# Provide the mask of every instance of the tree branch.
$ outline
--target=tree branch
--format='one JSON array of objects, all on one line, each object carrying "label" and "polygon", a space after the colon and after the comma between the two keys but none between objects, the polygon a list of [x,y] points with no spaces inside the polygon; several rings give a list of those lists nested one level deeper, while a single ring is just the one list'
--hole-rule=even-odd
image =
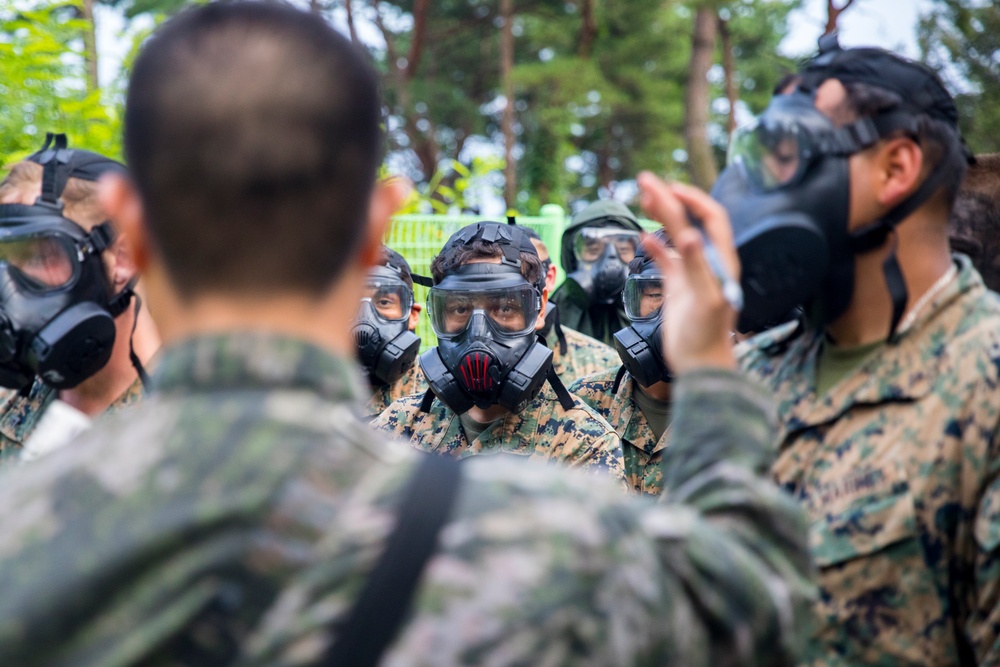
[{"label": "tree branch", "polygon": [[423,52],[423,48],[425,41],[427,18],[429,4],[428,0],[415,0],[412,13],[414,21],[414,26],[409,53],[407,57],[407,67],[405,73],[406,80],[411,80],[415,75]]},{"label": "tree branch", "polygon": [[352,4],[352,0],[344,0],[349,31],[350,36],[352,43],[356,44],[356,45],[360,43],[356,30],[354,21]]},{"label": "tree branch", "polygon": [[837,30],[838,22],[840,15],[850,7],[854,2],[854,0],[846,0],[842,6],[837,7],[834,0],[827,0],[827,23],[825,28],[824,35],[828,35]]}]

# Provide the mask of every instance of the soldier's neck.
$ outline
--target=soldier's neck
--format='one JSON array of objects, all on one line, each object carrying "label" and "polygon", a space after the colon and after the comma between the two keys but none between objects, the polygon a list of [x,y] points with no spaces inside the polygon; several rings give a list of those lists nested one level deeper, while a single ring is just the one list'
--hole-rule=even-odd
[{"label": "soldier's neck", "polygon": [[493,405],[486,409],[481,409],[475,406],[469,409],[468,416],[477,422],[484,424],[492,423],[507,414],[508,410],[499,405]]}]

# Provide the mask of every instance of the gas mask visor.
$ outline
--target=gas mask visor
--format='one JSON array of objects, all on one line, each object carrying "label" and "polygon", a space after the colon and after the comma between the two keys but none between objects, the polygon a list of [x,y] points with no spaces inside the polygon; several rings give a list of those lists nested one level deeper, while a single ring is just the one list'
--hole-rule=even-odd
[{"label": "gas mask visor", "polygon": [[598,261],[607,254],[609,247],[614,249],[616,255],[626,264],[633,259],[641,241],[639,232],[622,229],[618,227],[589,227],[585,226],[576,232],[573,239],[573,250],[576,258],[579,262],[588,264]]},{"label": "gas mask visor", "polygon": [[775,97],[762,115],[734,132],[727,157],[727,165],[737,165],[743,170],[751,185],[759,193],[766,193],[785,188],[792,188],[801,183],[814,162],[825,155],[846,155],[853,151],[839,145],[841,137],[833,123],[815,108],[808,95],[793,94]]},{"label": "gas mask visor", "polygon": [[634,322],[645,321],[654,321],[659,318],[666,299],[665,287],[661,275],[633,274],[627,279],[622,296],[625,311],[630,320]]},{"label": "gas mask visor", "polygon": [[432,328],[439,339],[453,340],[466,332],[472,322],[474,313],[483,313],[486,324],[497,337],[517,337],[529,334],[535,330],[541,306],[537,289],[523,279],[511,281],[509,275],[497,280],[477,279],[474,284],[458,284],[466,281],[446,279],[438,286],[431,289],[428,298],[428,307]]},{"label": "gas mask visor", "polygon": [[81,264],[87,250],[82,231],[78,234],[69,232],[68,225],[62,225],[42,219],[38,223],[10,226],[0,226],[0,266],[4,266],[21,289],[35,293],[46,293],[71,287],[79,280],[81,273]]},{"label": "gas mask visor", "polygon": [[384,323],[389,323],[406,321],[409,317],[414,303],[414,296],[412,290],[403,280],[381,266],[368,274],[361,302],[371,304],[371,311],[376,319]]}]

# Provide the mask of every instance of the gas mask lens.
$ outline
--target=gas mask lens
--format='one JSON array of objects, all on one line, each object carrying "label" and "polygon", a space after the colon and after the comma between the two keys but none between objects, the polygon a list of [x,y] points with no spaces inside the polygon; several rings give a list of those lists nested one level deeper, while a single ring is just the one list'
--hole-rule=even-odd
[{"label": "gas mask lens", "polygon": [[370,277],[366,283],[362,301],[367,300],[371,303],[377,315],[386,321],[400,321],[409,317],[414,301],[413,293],[407,284],[401,280]]},{"label": "gas mask lens", "polygon": [[649,320],[659,317],[666,298],[665,286],[661,277],[655,276],[632,275],[627,280],[622,295],[625,312],[629,319],[634,321]]},{"label": "gas mask lens", "polygon": [[535,329],[540,309],[540,299],[534,287],[526,284],[522,286],[480,291],[467,291],[431,289],[428,298],[428,307],[433,330],[439,338],[449,338],[463,333],[468,327],[475,312],[482,312],[496,333],[512,335],[526,333]]},{"label": "gas mask lens", "polygon": [[69,284],[76,277],[79,266],[76,246],[71,239],[59,234],[45,234],[26,237],[0,239],[0,263],[6,263],[28,287],[43,291],[60,288]]},{"label": "gas mask lens", "polygon": [[802,158],[804,143],[800,127],[796,124],[787,124],[765,118],[761,118],[738,130],[733,135],[728,156],[728,164],[739,164],[744,168],[752,183],[762,191],[768,191],[789,185],[798,180],[804,162]]},{"label": "gas mask lens", "polygon": [[640,243],[640,233],[630,230],[624,230],[617,228],[601,228],[585,227],[578,231],[574,238],[574,252],[578,261],[588,263],[597,261],[603,256],[610,245],[614,248],[619,258],[626,264],[633,259]]}]

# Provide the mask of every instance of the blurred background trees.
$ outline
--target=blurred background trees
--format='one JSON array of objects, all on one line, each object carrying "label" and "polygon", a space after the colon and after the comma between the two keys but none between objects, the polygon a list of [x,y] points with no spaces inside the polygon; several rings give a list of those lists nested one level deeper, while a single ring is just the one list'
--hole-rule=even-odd
[{"label": "blurred background trees", "polygon": [[[777,55],[792,13],[803,0],[299,0],[302,5],[330,18],[368,52],[383,76],[388,144],[386,171],[408,175],[418,187],[410,210],[475,212],[500,205],[531,215],[547,202],[568,206],[600,196],[631,197],[636,173],[645,168],[709,187],[723,163],[730,130],[764,108],[777,81],[796,66],[793,58]],[[130,56],[125,58],[121,73],[100,82],[100,52],[94,29],[95,10],[116,12],[128,29],[118,39],[130,41],[132,54],[153,26],[192,0],[0,0],[0,160],[7,164],[36,148],[47,129],[67,130],[74,144],[120,155],[120,113]],[[974,150],[996,150],[1000,122],[1000,7],[985,0],[933,0],[919,23],[919,44],[928,62],[939,70],[958,96],[964,130]],[[826,0],[828,29],[836,25],[841,14],[880,0]]]}]

